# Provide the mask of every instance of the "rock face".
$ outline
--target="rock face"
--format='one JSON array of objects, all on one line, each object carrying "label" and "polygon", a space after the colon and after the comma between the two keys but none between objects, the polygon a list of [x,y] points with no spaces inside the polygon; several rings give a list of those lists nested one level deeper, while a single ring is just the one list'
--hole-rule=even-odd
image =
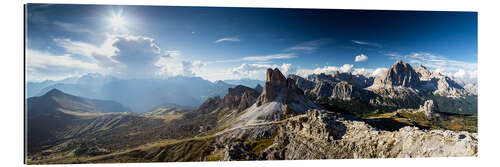
[{"label": "rock face", "polygon": [[320,82],[316,84],[316,86],[309,92],[315,95],[319,98],[322,97],[331,97],[332,95],[333,89],[335,84],[330,82]]},{"label": "rock face", "polygon": [[298,88],[302,89],[304,92],[309,91],[315,87],[315,83],[306,79],[296,75],[290,74],[288,77],[293,79]]},{"label": "rock face", "polygon": [[202,112],[203,113],[208,113],[213,111],[219,108],[223,105],[223,99],[220,98],[220,96],[215,96],[217,97],[213,97],[209,98],[203,103],[199,106],[198,111]]},{"label": "rock face", "polygon": [[438,72],[433,72],[429,71],[426,67],[420,65],[416,69],[417,73],[419,74],[421,83],[420,88],[424,91],[430,91],[437,95],[454,98],[463,97],[461,96],[477,95],[477,88],[476,91],[470,86],[468,87],[472,89],[468,89],[462,86],[449,77],[441,74]]},{"label": "rock face", "polygon": [[331,97],[335,99],[350,100],[351,100],[351,97],[353,97],[353,86],[344,81],[337,83],[334,88]]},{"label": "rock face", "polygon": [[281,72],[280,73],[279,69],[275,68],[274,70],[272,69],[267,69],[266,78],[266,83],[263,89],[262,93],[259,97],[257,101],[258,106],[259,105],[263,103],[271,102],[271,101],[275,100],[278,95],[283,95],[285,100],[289,100],[295,96],[299,94],[304,93],[299,89],[298,89],[296,85],[294,80],[290,78],[285,78]]},{"label": "rock face", "polygon": [[468,83],[470,84],[466,84],[464,87],[465,90],[466,88],[466,90],[474,95],[477,95],[478,93],[478,88],[477,84],[476,84]]},{"label": "rock face", "polygon": [[406,63],[401,61],[397,61],[394,65],[385,72],[383,77],[382,80],[381,80],[383,84],[388,85],[399,86],[416,88],[419,84],[420,78],[419,80],[419,76],[415,70],[410,65]]},{"label": "rock face", "polygon": [[259,93],[255,90],[245,86],[239,85],[234,88],[229,88],[227,93],[223,100],[224,102],[224,106],[225,108],[229,108],[231,109],[236,108],[241,111],[241,110],[245,109],[255,103],[256,99],[259,95]]},{"label": "rock face", "polygon": [[264,150],[261,156],[266,159],[321,159],[344,158],[384,158],[407,157],[437,157],[460,156],[477,156],[477,133],[457,132],[438,130],[424,131],[414,127],[404,127],[396,131],[383,131],[375,129],[369,125],[361,121],[353,120],[348,120],[321,110],[310,110],[305,116],[289,119],[287,123],[283,125],[275,139],[273,145]]},{"label": "rock face", "polygon": [[360,88],[364,88],[369,86],[373,84],[374,80],[373,76],[368,78],[366,77],[358,74],[354,75],[353,74],[349,72],[345,72],[341,73],[337,71],[331,75],[325,74],[324,73],[318,74],[313,74],[308,76],[307,78],[314,83],[327,82],[332,83],[336,83],[344,81],[352,85]]},{"label": "rock face", "polygon": [[256,90],[242,85],[239,85],[233,88],[229,88],[226,95],[222,98],[218,96],[207,99],[197,110],[201,111],[205,113],[210,112],[217,110],[229,110],[236,109],[237,111],[241,111],[245,109],[254,104],[259,94]]},{"label": "rock face", "polygon": [[436,106],[434,104],[433,100],[429,100],[425,101],[424,105],[421,105],[418,111],[422,112],[424,113],[426,117],[430,118],[435,111],[436,110]]},{"label": "rock face", "polygon": [[305,97],[303,91],[296,86],[295,81],[291,78],[285,78],[281,72],[277,69],[268,69],[266,75],[266,83],[261,94],[253,105],[245,110],[243,114],[237,118],[235,123],[231,126],[240,126],[248,124],[260,123],[265,122],[281,120],[284,116],[285,111],[292,114],[302,114],[309,109],[321,108]]},{"label": "rock face", "polygon": [[444,76],[439,76],[439,80],[437,82],[437,90],[434,91],[434,94],[438,94],[442,96],[456,98],[461,97],[465,95],[469,95],[469,94],[464,88],[454,81],[448,77]]},{"label": "rock face", "polygon": [[434,114],[435,115],[436,112],[438,107],[435,105],[433,100],[426,100],[424,104],[419,106],[419,108],[417,109],[399,109],[395,112],[398,113],[423,113],[428,119],[432,118]]}]

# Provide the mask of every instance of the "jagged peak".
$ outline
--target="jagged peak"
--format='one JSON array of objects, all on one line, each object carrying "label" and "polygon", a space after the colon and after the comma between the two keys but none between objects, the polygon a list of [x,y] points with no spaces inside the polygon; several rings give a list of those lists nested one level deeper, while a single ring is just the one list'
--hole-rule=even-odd
[{"label": "jagged peak", "polygon": [[383,81],[385,84],[395,85],[396,86],[413,87],[417,86],[418,82],[420,82],[419,76],[413,67],[409,64],[400,60],[399,60],[395,63],[394,63],[392,67],[387,70],[384,76]]},{"label": "jagged peak", "polygon": [[270,68],[268,68],[266,74],[266,85],[267,83],[267,82],[274,83],[281,85],[286,84],[286,79],[285,77],[278,68],[275,68],[274,70]]},{"label": "jagged peak", "polygon": [[240,85],[235,86],[237,87],[232,88],[228,88],[228,92],[226,96],[229,95],[236,95],[240,96],[243,95],[244,92],[249,91],[255,91],[255,90],[246,86]]}]

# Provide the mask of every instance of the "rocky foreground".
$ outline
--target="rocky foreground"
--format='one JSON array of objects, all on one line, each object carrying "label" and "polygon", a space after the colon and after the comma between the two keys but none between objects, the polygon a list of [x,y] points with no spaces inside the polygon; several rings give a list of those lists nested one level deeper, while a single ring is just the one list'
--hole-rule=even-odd
[{"label": "rocky foreground", "polygon": [[[281,160],[308,159],[356,158],[386,158],[409,157],[438,157],[477,156],[477,133],[461,132],[455,132],[447,130],[433,130],[429,131],[407,126],[396,131],[385,131],[376,129],[361,121],[346,119],[337,114],[323,110],[310,110],[304,115],[293,117],[284,122],[279,125],[271,125],[247,129],[242,129],[237,132],[232,132],[219,137],[220,145],[225,145],[222,143],[231,143],[224,148],[224,160],[253,159],[277,159]],[[238,136],[247,140],[258,140],[259,137],[266,137],[264,131],[272,129],[270,126],[274,126],[279,128],[275,133],[274,139],[271,145],[261,152],[254,155],[251,150],[244,148],[252,148],[249,146],[245,146],[244,142],[231,141],[235,134],[239,134]],[[260,136],[256,135],[256,128],[262,131],[257,131]]]}]

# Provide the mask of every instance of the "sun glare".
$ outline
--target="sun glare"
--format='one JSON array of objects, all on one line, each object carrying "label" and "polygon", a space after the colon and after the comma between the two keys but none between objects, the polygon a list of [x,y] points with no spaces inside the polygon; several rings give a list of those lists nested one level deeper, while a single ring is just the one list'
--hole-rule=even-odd
[{"label": "sun glare", "polygon": [[123,31],[127,30],[125,28],[126,22],[124,17],[123,16],[123,9],[120,9],[118,13],[113,13],[112,17],[109,19],[110,23],[110,25],[116,33],[117,30],[118,31]]}]

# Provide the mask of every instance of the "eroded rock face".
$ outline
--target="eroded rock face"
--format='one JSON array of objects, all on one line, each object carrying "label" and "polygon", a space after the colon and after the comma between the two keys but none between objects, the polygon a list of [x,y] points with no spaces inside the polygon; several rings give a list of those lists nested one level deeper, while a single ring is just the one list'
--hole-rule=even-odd
[{"label": "eroded rock face", "polygon": [[293,79],[298,88],[302,89],[305,92],[309,91],[315,87],[315,83],[299,76],[291,74],[291,75],[288,76],[288,77]]},{"label": "eroded rock face", "polygon": [[239,85],[234,88],[229,88],[227,93],[223,100],[224,102],[224,107],[227,108],[231,109],[238,108],[236,109],[241,110],[245,109],[254,103],[255,103],[256,99],[259,95],[259,93],[253,89],[245,86]]},{"label": "eroded rock face", "polygon": [[281,72],[276,67],[274,70],[269,68],[268,70],[267,68],[266,79],[266,83],[263,89],[263,90],[262,94],[258,97],[257,102],[258,105],[265,103],[267,103],[273,101],[279,95],[281,95],[282,99],[287,100],[285,101],[293,100],[294,97],[303,94],[302,90],[298,89],[296,85],[294,80],[290,78],[285,78]]},{"label": "eroded rock face", "polygon": [[337,83],[333,89],[332,95],[331,97],[335,99],[350,100],[353,96],[353,86],[344,81]]},{"label": "eroded rock face", "polygon": [[224,103],[223,98],[222,100],[219,96],[215,96],[217,97],[208,98],[204,103],[199,106],[198,110],[203,113],[207,113],[215,110],[221,107],[222,107],[223,103]]},{"label": "eroded rock face", "polygon": [[335,84],[330,82],[318,82],[314,88],[310,92],[314,94],[315,95],[319,98],[322,97],[331,97],[332,95],[333,89]]},{"label": "eroded rock face", "polygon": [[239,115],[231,126],[236,127],[251,124],[262,123],[281,120],[286,115],[285,111],[292,115],[305,113],[308,109],[321,108],[305,97],[303,91],[296,86],[295,81],[291,78],[285,78],[278,69],[268,69],[267,74],[266,83],[261,94],[253,105],[243,111],[243,114]]},{"label": "eroded rock face", "polygon": [[478,85],[476,84],[468,83],[470,84],[466,84],[464,87],[464,89],[465,89],[469,92],[475,95],[479,94],[478,93]]},{"label": "eroded rock face", "polygon": [[323,110],[311,109],[313,110],[309,110],[306,114],[299,116],[295,117],[286,123],[285,128],[280,130],[287,130],[297,134],[303,135],[314,139],[320,141],[324,142],[328,142],[332,141],[336,139],[340,139],[345,131],[345,126],[336,120],[335,118],[340,117],[337,114]]},{"label": "eroded rock face", "polygon": [[255,103],[256,101],[258,96],[258,92],[254,91],[245,91],[241,97],[241,99],[238,106],[238,110],[241,111],[249,107]]},{"label": "eroded rock face", "polygon": [[268,159],[321,159],[344,158],[383,158],[406,157],[437,157],[460,156],[477,156],[477,133],[461,132],[456,132],[445,130],[433,130],[429,131],[407,126],[393,132],[378,130],[361,121],[353,120],[349,120],[321,113],[327,113],[327,111],[309,111],[305,117],[297,116],[297,119],[290,119],[279,132],[275,139],[274,144],[267,148],[263,154]]},{"label": "eroded rock face", "polygon": [[422,113],[428,118],[432,118],[436,113],[437,109],[437,105],[435,105],[433,100],[426,100],[423,105],[420,105],[418,109],[399,109],[395,112],[398,113]]},{"label": "eroded rock face", "polygon": [[401,61],[397,61],[384,75],[383,79],[382,77],[382,82],[387,85],[399,86],[416,88],[419,84],[420,78],[419,80],[419,76],[415,70],[410,65],[406,63]]},{"label": "eroded rock face", "polygon": [[418,111],[422,112],[424,113],[426,117],[430,118],[435,111],[436,110],[436,106],[434,104],[433,100],[429,100],[425,101],[424,105],[421,105]]}]

